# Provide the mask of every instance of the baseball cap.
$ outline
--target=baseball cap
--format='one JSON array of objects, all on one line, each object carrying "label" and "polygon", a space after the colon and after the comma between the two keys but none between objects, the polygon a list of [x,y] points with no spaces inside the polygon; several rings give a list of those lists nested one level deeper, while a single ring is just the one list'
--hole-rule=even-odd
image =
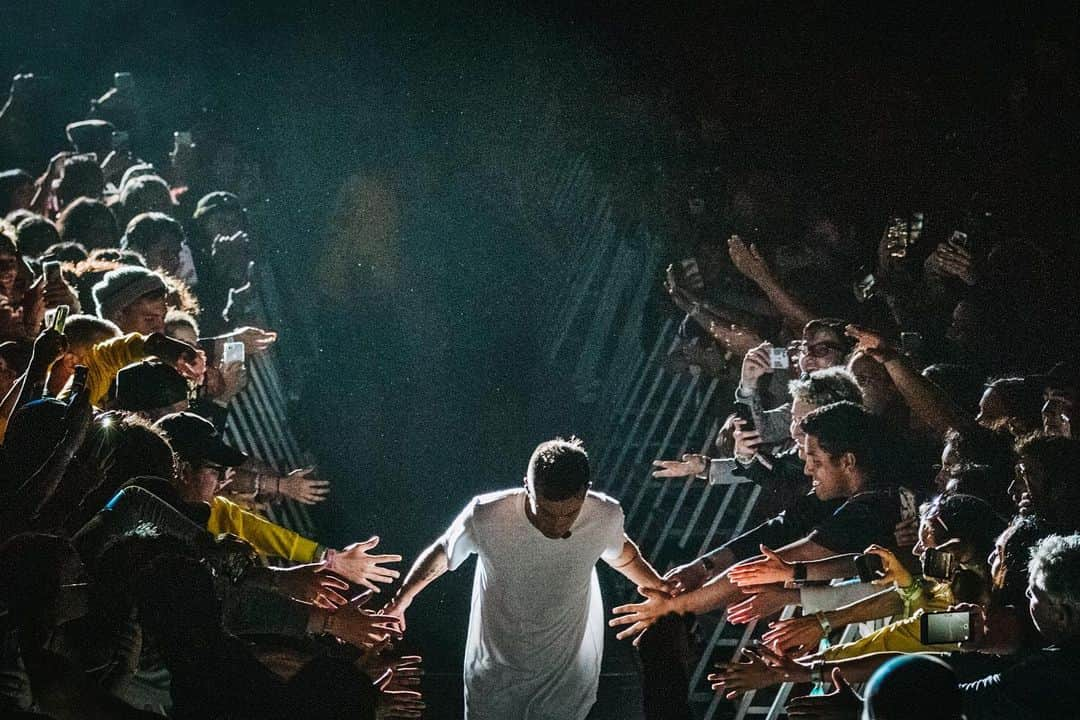
[{"label": "baseball cap", "polygon": [[225,443],[214,425],[202,417],[190,412],[180,412],[164,416],[155,423],[155,427],[163,431],[167,437],[172,448],[181,460],[192,462],[211,462],[227,467],[235,467],[244,463],[248,456],[239,450]]}]

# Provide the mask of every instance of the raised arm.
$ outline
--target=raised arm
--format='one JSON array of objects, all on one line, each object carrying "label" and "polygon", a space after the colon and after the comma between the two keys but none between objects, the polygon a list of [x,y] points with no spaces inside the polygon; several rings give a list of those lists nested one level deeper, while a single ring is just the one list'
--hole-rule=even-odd
[{"label": "raised arm", "polygon": [[820,317],[785,290],[755,246],[747,243],[734,234],[728,241],[730,254],[734,264],[739,271],[758,286],[781,315],[785,323],[794,333],[801,333],[806,324],[816,317]]}]

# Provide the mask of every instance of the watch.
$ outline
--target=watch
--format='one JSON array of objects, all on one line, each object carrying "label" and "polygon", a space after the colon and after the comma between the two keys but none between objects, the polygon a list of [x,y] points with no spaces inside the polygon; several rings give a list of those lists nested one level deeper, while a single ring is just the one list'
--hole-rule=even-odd
[{"label": "watch", "polygon": [[806,564],[802,562],[792,562],[793,572],[793,576],[792,580],[795,582],[804,582],[807,578],[807,571]]},{"label": "watch", "polygon": [[708,573],[712,573],[716,566],[712,559],[706,555],[702,557],[700,561],[702,565]]}]

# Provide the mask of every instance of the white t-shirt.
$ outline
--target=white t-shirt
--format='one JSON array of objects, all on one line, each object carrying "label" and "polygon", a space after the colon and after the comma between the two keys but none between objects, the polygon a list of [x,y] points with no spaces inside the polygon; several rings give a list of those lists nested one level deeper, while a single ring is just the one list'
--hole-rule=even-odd
[{"label": "white t-shirt", "polygon": [[474,497],[440,540],[448,556],[450,571],[458,568],[471,553],[478,553],[464,666],[465,702],[467,720],[584,720],[595,701],[603,649],[604,615],[595,565],[601,557],[614,561],[622,551],[624,533],[622,508],[616,500],[590,490],[567,539],[548,539],[526,517],[527,494],[523,488]]}]

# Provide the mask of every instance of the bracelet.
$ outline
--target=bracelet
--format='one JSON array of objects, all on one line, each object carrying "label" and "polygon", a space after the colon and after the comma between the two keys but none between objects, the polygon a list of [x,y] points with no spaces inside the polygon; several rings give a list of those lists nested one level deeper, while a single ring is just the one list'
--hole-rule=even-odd
[{"label": "bracelet", "polygon": [[334,569],[334,560],[337,553],[335,549],[328,547],[324,554],[324,561],[326,569]]},{"label": "bracelet", "polygon": [[818,622],[823,632],[823,637],[827,640],[832,630],[832,626],[825,613],[825,611],[817,611],[814,615]]},{"label": "bracelet", "polygon": [[280,488],[281,480],[280,476],[275,476],[275,489],[274,494],[280,497],[281,493]]},{"label": "bracelet", "polygon": [[793,576],[792,580],[795,582],[804,582],[807,578],[807,571],[806,564],[802,562],[792,562]]},{"label": "bracelet", "polygon": [[900,595],[902,599],[904,607],[904,617],[910,617],[912,608],[915,603],[922,595],[922,585],[916,576],[910,585],[903,587],[896,586],[896,590]]},{"label": "bracelet", "polygon": [[824,673],[826,661],[824,660],[817,660],[810,664],[810,681],[815,684],[824,684],[825,680]]},{"label": "bracelet", "polygon": [[329,611],[324,611],[325,613],[322,627],[319,633],[324,635],[331,634],[330,631],[331,620],[333,616],[333,613]]},{"label": "bracelet", "polygon": [[261,493],[260,492],[262,481],[262,477],[263,477],[261,473],[256,473],[254,480],[254,495],[257,496]]}]

